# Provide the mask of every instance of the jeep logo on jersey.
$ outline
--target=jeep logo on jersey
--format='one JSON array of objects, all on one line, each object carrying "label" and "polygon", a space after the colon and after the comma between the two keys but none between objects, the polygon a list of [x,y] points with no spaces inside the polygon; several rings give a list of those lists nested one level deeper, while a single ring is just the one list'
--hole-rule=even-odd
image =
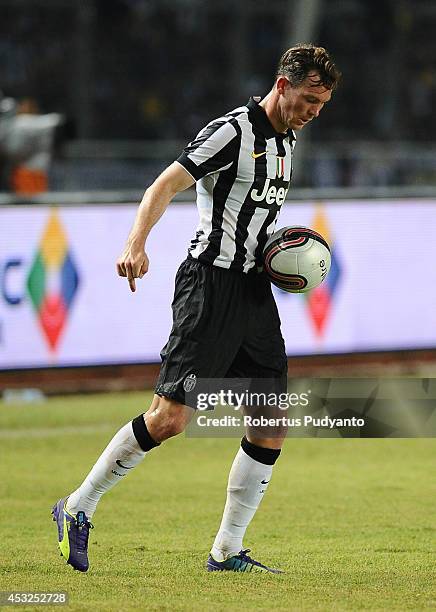
[{"label": "jeep logo on jersey", "polygon": [[265,201],[266,204],[271,205],[275,204],[280,207],[284,203],[288,189],[289,182],[278,179],[273,179],[267,178],[264,183],[263,187],[251,190],[250,197],[255,202],[261,202]]}]

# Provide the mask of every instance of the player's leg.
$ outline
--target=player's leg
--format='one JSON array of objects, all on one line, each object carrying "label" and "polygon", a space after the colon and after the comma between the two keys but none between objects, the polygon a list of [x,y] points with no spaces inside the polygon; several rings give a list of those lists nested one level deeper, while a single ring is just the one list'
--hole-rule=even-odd
[{"label": "player's leg", "polygon": [[[286,424],[280,420],[285,414],[277,406],[274,410],[268,407],[266,417],[276,416],[277,425],[265,429],[253,428],[248,429],[235,458],[229,474],[226,502],[220,527],[216,536],[207,565],[209,571],[223,570],[244,571],[275,571],[248,557],[243,546],[243,537],[263,498],[272,477],[273,468],[279,456],[286,433]],[[261,391],[264,384],[268,386],[267,392],[282,393],[286,391],[286,377],[287,363],[278,315],[269,285],[260,284],[260,288],[253,291],[253,300],[250,301],[252,328],[232,367],[231,376],[250,377],[256,379],[261,386],[255,390]]]},{"label": "player's leg", "polygon": [[146,454],[165,440],[183,431],[192,416],[193,410],[170,399],[155,395],[149,411],[145,414],[140,415],[122,427],[115,435],[104,450],[81,486],[69,496],[66,507],[71,514],[76,514],[79,510],[83,510],[88,518],[92,518],[101,496],[124,478],[145,458]]},{"label": "player's leg", "polygon": [[165,440],[183,431],[193,414],[193,410],[171,399],[155,395],[148,413],[140,415],[122,427],[111,440],[81,485],[69,496],[58,501],[53,510],[53,517],[58,526],[59,544],[61,551],[67,562],[80,571],[87,571],[89,564],[87,553],[89,530],[92,526],[90,521],[102,496],[132,471],[144,458],[146,454]]},{"label": "player's leg", "polygon": [[[60,547],[63,554],[73,566],[85,572],[89,565],[86,554],[91,517],[101,496],[121,480],[144,458],[146,454],[164,440],[182,431],[193,414],[193,410],[185,405],[185,394],[186,378],[195,373],[194,378],[225,374],[238,348],[233,346],[237,340],[237,329],[228,335],[231,344],[218,346],[216,338],[220,333],[220,317],[230,310],[235,293],[227,278],[221,278],[221,274],[209,266],[204,266],[197,261],[188,259],[181,265],[177,274],[173,305],[173,327],[168,341],[161,354],[162,364],[156,387],[156,394],[145,418],[141,415],[123,427],[114,437],[81,486],[66,499],[59,500],[53,510],[58,526]],[[81,549],[82,558],[77,559],[71,556],[71,547]],[[223,306],[223,295],[227,288],[228,306],[226,310]],[[210,320],[216,322],[216,327],[210,324]]]},{"label": "player's leg", "polygon": [[276,572],[276,571],[261,564],[248,557],[244,549],[243,540],[245,533],[259,506],[270,483],[274,466],[280,454],[284,438],[248,439],[247,434],[242,441],[231,468],[228,481],[226,502],[220,526],[211,550],[211,554],[207,565],[208,571],[221,570],[246,571],[258,570]]}]

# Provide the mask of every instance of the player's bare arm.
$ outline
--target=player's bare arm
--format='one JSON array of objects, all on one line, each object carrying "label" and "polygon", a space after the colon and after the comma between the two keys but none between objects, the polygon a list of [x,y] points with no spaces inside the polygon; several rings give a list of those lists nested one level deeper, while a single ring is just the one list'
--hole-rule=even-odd
[{"label": "player's bare arm", "polygon": [[145,248],[145,242],[152,228],[160,218],[175,195],[193,185],[195,181],[187,171],[175,161],[162,173],[146,191],[137,212],[136,218],[123,252],[117,262],[117,271],[119,276],[127,277],[131,291],[136,291],[136,278],[142,278],[148,270],[149,263]]}]

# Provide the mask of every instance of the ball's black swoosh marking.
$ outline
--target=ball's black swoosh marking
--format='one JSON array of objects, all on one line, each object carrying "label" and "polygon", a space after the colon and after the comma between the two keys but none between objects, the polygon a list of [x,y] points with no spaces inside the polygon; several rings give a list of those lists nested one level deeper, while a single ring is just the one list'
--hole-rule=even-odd
[{"label": "ball's black swoosh marking", "polygon": [[124,469],[131,469],[135,466],[125,466],[119,461],[121,460],[116,460],[116,464],[120,467]]},{"label": "ball's black swoosh marking", "polygon": [[269,481],[263,480],[262,479],[261,484],[265,484],[269,483]]}]

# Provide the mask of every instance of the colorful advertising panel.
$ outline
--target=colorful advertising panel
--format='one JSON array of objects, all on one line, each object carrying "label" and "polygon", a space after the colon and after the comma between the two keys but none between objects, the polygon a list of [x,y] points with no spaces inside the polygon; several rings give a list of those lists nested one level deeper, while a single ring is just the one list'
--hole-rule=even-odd
[{"label": "colorful advertising panel", "polygon": [[[137,293],[131,294],[126,280],[117,276],[115,262],[122,250],[135,215],[136,205],[41,207],[0,207],[0,369],[11,368],[143,362],[156,362],[171,328],[171,305],[176,269],[185,256],[197,224],[197,211],[194,204],[171,204],[151,234],[147,246],[150,263],[149,273],[137,283]],[[301,355],[436,347],[436,201],[359,201],[348,202],[286,202],[277,226],[302,225],[311,227],[326,238],[332,249],[332,267],[325,282],[309,294],[289,294],[275,288],[288,355]]]}]

